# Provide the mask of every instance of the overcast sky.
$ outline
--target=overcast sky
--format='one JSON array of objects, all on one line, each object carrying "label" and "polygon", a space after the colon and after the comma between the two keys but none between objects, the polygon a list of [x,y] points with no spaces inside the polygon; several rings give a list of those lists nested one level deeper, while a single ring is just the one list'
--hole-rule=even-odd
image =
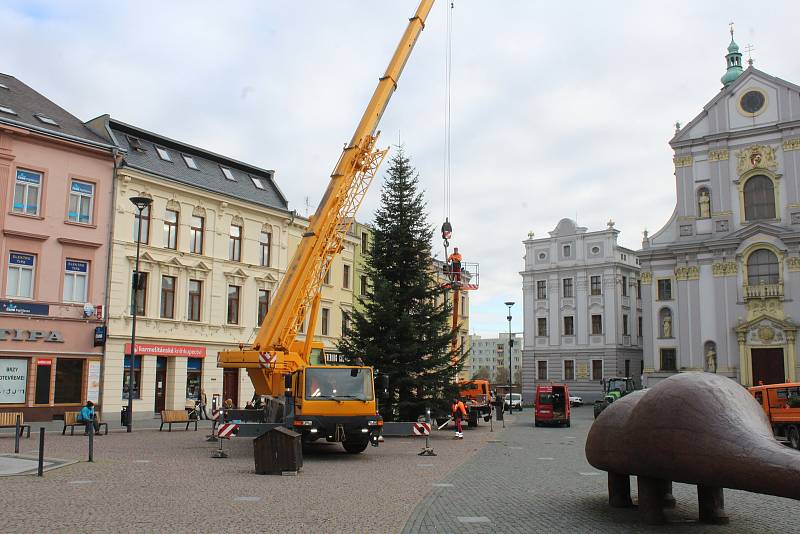
[{"label": "overcast sky", "polygon": [[[735,21],[738,45],[753,44],[756,68],[800,84],[800,65],[794,52],[800,1],[550,2],[527,0],[482,1],[456,0],[453,15],[452,137],[452,240],[468,260],[481,263],[481,289],[472,294],[470,330],[486,336],[507,330],[505,300],[515,301],[513,329],[522,331],[521,288],[523,241],[530,230],[542,238],[564,217],[577,218],[579,224],[598,231],[612,217],[624,246],[640,249],[642,229],[657,231],[667,220],[675,204],[672,153],[668,145],[676,121],[686,124],[720,90],[730,20]],[[276,179],[295,210],[313,212],[327,184],[328,177],[417,4],[416,0],[198,1],[0,1],[3,41],[0,51],[0,71],[15,76],[85,121],[104,113],[126,122],[275,171]],[[436,3],[381,124],[381,145],[403,143],[422,179],[432,223],[438,230],[444,215],[443,199],[445,14],[450,2]],[[358,218],[370,222],[379,198],[380,179],[372,188]],[[433,251],[444,255],[438,237]]]}]

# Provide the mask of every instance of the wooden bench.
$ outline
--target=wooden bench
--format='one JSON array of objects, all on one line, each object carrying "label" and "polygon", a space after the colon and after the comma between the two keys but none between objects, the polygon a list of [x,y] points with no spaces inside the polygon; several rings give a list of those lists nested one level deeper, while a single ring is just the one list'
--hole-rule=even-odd
[{"label": "wooden bench", "polygon": [[158,431],[162,431],[164,424],[169,424],[168,429],[171,433],[171,425],[174,423],[186,423],[186,426],[185,430],[188,431],[190,424],[194,423],[194,430],[197,431],[197,419],[189,419],[189,414],[184,410],[163,410],[160,412],[161,420],[161,425]]},{"label": "wooden bench", "polygon": [[16,416],[19,416],[20,420],[20,436],[22,436],[24,430],[26,432],[26,437],[29,438],[30,436],[30,425],[23,424],[24,419],[22,412],[0,412],[0,428],[16,428]]},{"label": "wooden bench", "polygon": [[[64,426],[62,430],[62,435],[66,435],[65,434],[67,427],[70,427],[71,432],[70,435],[74,435],[75,426],[85,426],[86,422],[82,421],[78,421],[79,416],[80,412],[69,411],[64,413]],[[101,432],[103,427],[105,427],[105,435],[109,434],[108,433],[108,423],[102,422],[98,422],[99,428]],[[100,417],[98,413],[97,417],[99,421]]]}]

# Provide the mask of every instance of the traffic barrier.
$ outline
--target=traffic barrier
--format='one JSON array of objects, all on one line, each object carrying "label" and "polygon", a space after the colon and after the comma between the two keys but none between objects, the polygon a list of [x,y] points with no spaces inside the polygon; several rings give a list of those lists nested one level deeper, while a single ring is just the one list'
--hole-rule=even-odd
[{"label": "traffic barrier", "polygon": [[419,436],[426,436],[430,435],[431,429],[431,424],[424,422],[418,422],[413,424],[413,434]]},{"label": "traffic barrier", "polygon": [[239,428],[239,424],[228,423],[224,423],[219,426],[217,433],[218,438],[230,439],[233,435]]}]

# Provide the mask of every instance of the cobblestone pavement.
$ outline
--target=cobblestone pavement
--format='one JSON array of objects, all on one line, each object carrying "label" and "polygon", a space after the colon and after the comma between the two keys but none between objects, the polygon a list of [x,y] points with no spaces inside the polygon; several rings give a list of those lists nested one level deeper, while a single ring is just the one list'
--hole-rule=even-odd
[{"label": "cobblestone pavement", "polygon": [[[370,447],[360,455],[345,454],[339,444],[317,444],[304,458],[304,468],[298,476],[255,476],[251,440],[242,438],[224,442],[231,458],[214,460],[210,456],[217,444],[204,441],[209,428],[186,432],[176,428],[171,433],[145,429],[141,423],[131,435],[119,430],[95,439],[95,463],[86,463],[88,438],[81,436],[60,436],[61,423],[47,426],[58,431],[46,433],[46,457],[78,459],[83,461],[45,473],[45,477],[19,476],[0,478],[0,498],[4,512],[0,532],[216,532],[229,531],[276,532],[399,532],[416,506],[434,484],[483,447],[499,433],[490,434],[488,424],[467,432],[464,441],[452,441],[450,432],[437,433],[432,442],[438,457],[416,456],[425,441],[421,438],[388,438],[378,449]],[[39,425],[34,423],[31,439],[22,439],[21,453],[37,454]],[[14,440],[10,433],[0,433],[0,453],[13,452]]]},{"label": "cobblestone pavement", "polygon": [[[505,431],[494,436],[499,442],[491,442],[435,485],[414,511],[404,529],[405,533],[470,533],[497,532],[515,533],[558,532],[581,533],[662,532],[699,533],[778,533],[799,532],[800,503],[792,500],[731,490],[725,490],[726,510],[731,520],[728,526],[709,526],[695,522],[697,514],[696,487],[675,483],[673,490],[679,506],[670,514],[671,525],[649,528],[641,523],[635,509],[611,509],[607,504],[607,477],[587,463],[584,453],[585,439],[592,421],[592,408],[587,406],[573,410],[572,428],[533,428],[531,408],[523,411]],[[635,498],[635,478],[631,479]]]}]

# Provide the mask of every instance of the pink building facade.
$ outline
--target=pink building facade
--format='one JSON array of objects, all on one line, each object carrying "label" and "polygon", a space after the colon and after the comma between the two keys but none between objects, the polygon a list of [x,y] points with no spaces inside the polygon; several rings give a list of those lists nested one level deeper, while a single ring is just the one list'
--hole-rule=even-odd
[{"label": "pink building facade", "polygon": [[103,311],[106,307],[107,273],[112,206],[115,150],[80,121],[13,77],[0,74],[0,283],[0,411],[22,411],[26,420],[49,420],[67,411],[78,410],[86,400],[98,401],[103,361]]}]

